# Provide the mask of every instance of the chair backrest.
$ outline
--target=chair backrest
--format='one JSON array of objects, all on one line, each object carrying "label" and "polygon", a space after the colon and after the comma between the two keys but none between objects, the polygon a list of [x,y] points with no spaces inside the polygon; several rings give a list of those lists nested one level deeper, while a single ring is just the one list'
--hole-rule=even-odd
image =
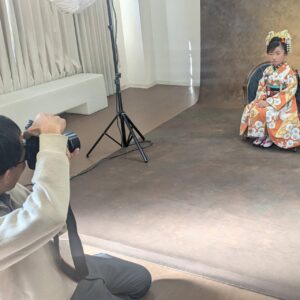
[{"label": "chair backrest", "polygon": [[247,79],[246,94],[246,99],[248,103],[252,102],[255,99],[258,87],[259,82],[263,75],[264,70],[269,66],[271,65],[269,62],[265,62],[258,65],[250,71],[250,72]]},{"label": "chair backrest", "polygon": [[[252,102],[255,99],[259,82],[262,77],[264,71],[267,67],[271,65],[269,62],[263,62],[251,70],[249,74],[247,79],[246,94],[246,99],[248,103]],[[299,113],[300,111],[300,77],[297,69],[295,71],[298,81],[298,87],[295,95],[297,103],[298,111]]]},{"label": "chair backrest", "polygon": [[300,110],[300,77],[297,69],[295,69],[296,77],[297,75],[298,85],[297,90],[295,95],[297,104],[298,112],[299,114]]}]

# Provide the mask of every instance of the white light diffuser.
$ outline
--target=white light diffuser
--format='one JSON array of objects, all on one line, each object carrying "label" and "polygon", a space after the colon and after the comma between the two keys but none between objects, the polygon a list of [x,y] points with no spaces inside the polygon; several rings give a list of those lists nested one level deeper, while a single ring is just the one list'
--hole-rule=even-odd
[{"label": "white light diffuser", "polygon": [[93,4],[97,0],[48,0],[52,3],[58,8],[61,12],[70,14],[82,12],[81,11]]}]

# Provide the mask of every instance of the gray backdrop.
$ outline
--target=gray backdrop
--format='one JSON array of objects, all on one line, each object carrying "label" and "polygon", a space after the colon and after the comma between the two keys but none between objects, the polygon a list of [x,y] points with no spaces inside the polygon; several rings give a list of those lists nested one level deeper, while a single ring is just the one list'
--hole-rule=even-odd
[{"label": "gray backdrop", "polygon": [[201,0],[201,45],[202,49],[201,60],[201,84],[200,101],[203,102],[211,101],[234,102],[242,103],[242,86],[244,81],[252,67],[266,60],[266,55],[265,38],[268,32],[272,30],[279,31],[284,29],[288,29],[293,39],[293,52],[289,55],[288,62],[295,68],[300,69],[300,0]]}]

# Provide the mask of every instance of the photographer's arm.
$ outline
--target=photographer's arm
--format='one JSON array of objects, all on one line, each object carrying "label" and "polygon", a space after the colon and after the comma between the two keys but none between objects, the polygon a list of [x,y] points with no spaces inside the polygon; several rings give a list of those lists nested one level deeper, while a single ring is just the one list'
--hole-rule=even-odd
[{"label": "photographer's arm", "polygon": [[42,134],[40,137],[40,151],[37,158],[37,164],[33,179],[34,186],[33,191],[27,198],[22,207],[0,218],[0,270],[7,268],[31,254],[44,245],[56,234],[61,230],[65,223],[69,202],[69,161],[66,155],[66,148],[67,138],[59,134]]}]

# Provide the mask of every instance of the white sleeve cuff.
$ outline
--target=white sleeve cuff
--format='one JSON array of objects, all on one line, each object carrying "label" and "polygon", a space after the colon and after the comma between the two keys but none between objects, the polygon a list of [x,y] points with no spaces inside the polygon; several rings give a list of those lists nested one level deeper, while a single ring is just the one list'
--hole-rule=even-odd
[{"label": "white sleeve cuff", "polygon": [[66,153],[67,145],[67,137],[63,135],[57,134],[41,134],[40,137],[39,145],[40,147],[40,151],[50,151]]},{"label": "white sleeve cuff", "polygon": [[273,105],[273,101],[274,103],[273,98],[267,98],[266,100],[268,104]]}]

